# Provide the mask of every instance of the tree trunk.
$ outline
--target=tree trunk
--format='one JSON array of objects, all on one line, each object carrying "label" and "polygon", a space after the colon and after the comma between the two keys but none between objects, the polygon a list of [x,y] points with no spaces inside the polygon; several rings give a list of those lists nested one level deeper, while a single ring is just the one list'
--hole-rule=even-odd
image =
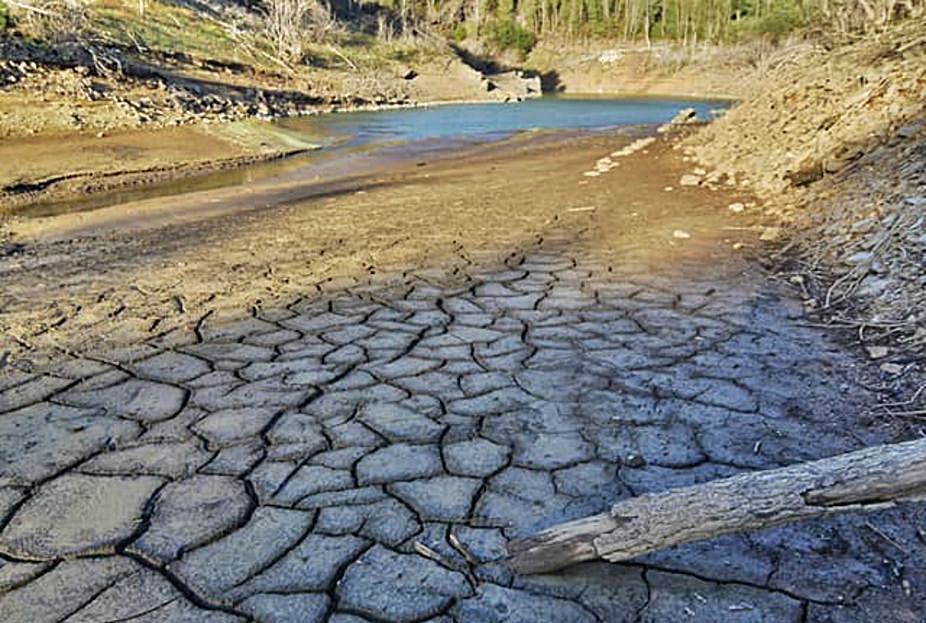
[{"label": "tree trunk", "polygon": [[890,508],[897,502],[926,499],[926,442],[925,438],[903,443],[874,447],[809,463],[802,463],[779,469],[747,473],[699,485],[643,495],[615,503],[610,512],[554,526],[532,537],[512,542],[509,547],[510,565],[522,574],[548,572],[579,562],[601,558],[613,562],[629,559],[663,548],[734,532],[760,529],[834,513]]}]

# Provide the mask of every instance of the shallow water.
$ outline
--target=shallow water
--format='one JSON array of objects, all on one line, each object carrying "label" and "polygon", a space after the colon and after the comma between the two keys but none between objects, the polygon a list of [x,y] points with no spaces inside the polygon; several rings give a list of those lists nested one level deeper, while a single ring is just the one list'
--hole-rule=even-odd
[{"label": "shallow water", "polygon": [[410,158],[429,157],[471,145],[501,140],[529,130],[600,131],[622,127],[655,125],[667,122],[682,108],[693,107],[701,119],[711,119],[713,111],[727,107],[724,101],[647,98],[579,97],[550,96],[517,103],[458,104],[375,111],[342,112],[279,120],[275,124],[308,140],[323,143],[323,148],[282,159],[132,188],[100,193],[76,199],[39,203],[16,210],[17,216],[33,218],[88,211],[141,200],[240,185],[263,184],[303,180],[308,184],[372,172],[388,163]]},{"label": "shallow water", "polygon": [[503,138],[520,131],[535,129],[576,129],[599,130],[628,125],[660,124],[670,120],[681,108],[694,107],[700,119],[711,119],[711,111],[725,107],[724,102],[652,98],[574,97],[550,96],[516,103],[502,104],[493,103],[448,105],[395,110],[346,112],[307,118],[283,120],[279,124],[294,131],[302,129],[339,138],[349,137],[349,144],[360,144],[390,142],[413,143],[424,141],[461,140],[491,140]]}]

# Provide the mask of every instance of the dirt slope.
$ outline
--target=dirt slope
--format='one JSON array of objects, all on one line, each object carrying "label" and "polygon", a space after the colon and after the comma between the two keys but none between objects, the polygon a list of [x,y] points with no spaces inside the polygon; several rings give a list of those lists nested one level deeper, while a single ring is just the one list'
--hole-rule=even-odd
[{"label": "dirt slope", "polygon": [[763,86],[724,117],[686,141],[686,152],[701,168],[712,170],[701,178],[703,182],[728,180],[751,190],[764,202],[765,216],[786,226],[783,274],[803,293],[806,308],[827,323],[850,329],[872,358],[879,361],[886,382],[900,382],[916,371],[926,347],[926,71],[926,20],[911,21],[889,32],[848,43],[819,43],[783,52],[773,58],[763,76]]}]

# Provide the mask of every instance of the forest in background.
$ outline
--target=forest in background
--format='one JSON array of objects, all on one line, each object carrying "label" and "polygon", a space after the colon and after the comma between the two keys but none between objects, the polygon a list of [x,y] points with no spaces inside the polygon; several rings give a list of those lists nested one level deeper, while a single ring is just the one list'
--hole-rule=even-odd
[{"label": "forest in background", "polygon": [[[207,20],[229,6],[262,19],[265,34],[280,52],[302,39],[308,46],[342,30],[366,33],[385,40],[436,35],[455,41],[485,41],[503,49],[508,48],[527,53],[539,38],[594,38],[627,41],[667,41],[689,45],[733,43],[757,37],[777,38],[799,29],[815,28],[837,33],[857,33],[885,27],[893,21],[926,13],[926,0],[137,0],[137,19],[144,21],[151,5],[183,6],[202,13]],[[63,16],[61,28],[75,25],[73,17],[107,4],[106,0],[0,0],[0,33],[14,25],[16,13],[34,21],[57,15]]]},{"label": "forest in background", "polygon": [[403,22],[423,22],[440,29],[457,41],[468,39],[485,39],[501,47],[516,48],[526,53],[540,37],[562,38],[589,37],[627,41],[668,41],[685,44],[736,42],[760,36],[776,38],[800,29],[816,28],[839,33],[857,33],[882,28],[894,21],[924,13],[926,1],[922,0],[377,0],[398,13]]}]

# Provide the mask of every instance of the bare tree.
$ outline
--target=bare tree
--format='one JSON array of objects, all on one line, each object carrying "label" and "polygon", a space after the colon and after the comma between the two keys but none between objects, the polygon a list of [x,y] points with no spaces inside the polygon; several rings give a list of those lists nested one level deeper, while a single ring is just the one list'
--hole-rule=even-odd
[{"label": "bare tree", "polygon": [[266,5],[265,31],[278,56],[292,62],[301,61],[309,43],[327,43],[340,30],[337,21],[328,6],[321,4],[316,0],[267,0]]}]

